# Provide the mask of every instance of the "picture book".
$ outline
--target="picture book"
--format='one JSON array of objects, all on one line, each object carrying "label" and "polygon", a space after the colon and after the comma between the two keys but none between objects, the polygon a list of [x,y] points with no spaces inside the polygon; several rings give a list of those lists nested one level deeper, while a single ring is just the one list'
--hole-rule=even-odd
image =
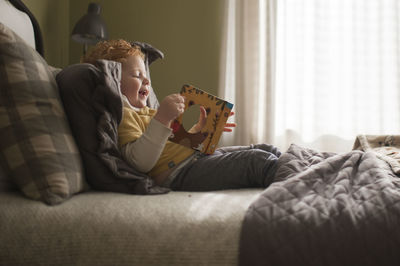
[{"label": "picture book", "polygon": [[173,132],[169,140],[194,149],[206,154],[210,154],[214,153],[228,118],[234,105],[220,98],[219,98],[191,85],[183,85],[180,94],[185,96],[185,111],[193,105],[199,105],[205,108],[207,115],[206,124],[198,133],[190,133],[186,131],[182,124],[183,114],[173,121],[172,126]]}]

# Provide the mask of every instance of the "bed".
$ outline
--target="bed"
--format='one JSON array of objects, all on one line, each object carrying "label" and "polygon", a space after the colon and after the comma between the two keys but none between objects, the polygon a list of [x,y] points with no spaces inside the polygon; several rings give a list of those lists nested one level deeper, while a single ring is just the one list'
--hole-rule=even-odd
[{"label": "bed", "polygon": [[[101,61],[96,67],[78,64],[59,69],[49,66],[41,56],[43,49],[40,31],[34,17],[20,1],[0,0],[0,134],[1,139],[0,198],[0,265],[400,265],[400,187],[398,162],[399,136],[358,137],[354,150],[341,154],[311,150],[294,144],[280,157],[274,182],[266,189],[249,189],[201,192],[184,192],[166,191],[152,184],[145,175],[129,168],[120,158],[112,139],[120,112],[101,112],[118,100],[117,84],[120,71],[117,63]],[[143,43],[150,64],[157,50]],[[87,110],[75,103],[91,100],[96,104]],[[91,179],[101,181],[94,190]],[[149,105],[157,104],[155,96]],[[82,91],[92,92],[83,96]],[[94,112],[98,115],[85,117]]]}]

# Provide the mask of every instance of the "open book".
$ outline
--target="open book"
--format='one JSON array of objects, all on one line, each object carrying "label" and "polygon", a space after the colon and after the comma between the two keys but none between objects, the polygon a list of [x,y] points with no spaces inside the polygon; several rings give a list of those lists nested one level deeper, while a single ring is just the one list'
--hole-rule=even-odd
[{"label": "open book", "polygon": [[172,122],[173,133],[169,140],[194,149],[206,154],[210,154],[214,153],[222,133],[225,125],[233,107],[233,104],[190,85],[183,85],[180,94],[185,96],[185,111],[192,105],[199,105],[204,107],[207,113],[207,118],[205,126],[201,130],[200,132],[192,134],[186,131],[182,124],[183,114]]}]

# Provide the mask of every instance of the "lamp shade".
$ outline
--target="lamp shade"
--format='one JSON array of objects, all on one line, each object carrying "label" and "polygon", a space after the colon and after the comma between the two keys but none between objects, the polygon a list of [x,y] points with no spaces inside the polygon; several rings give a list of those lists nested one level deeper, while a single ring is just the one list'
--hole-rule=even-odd
[{"label": "lamp shade", "polygon": [[96,3],[89,3],[88,10],[87,14],[82,17],[76,24],[72,32],[72,39],[75,41],[80,43],[93,45],[100,41],[108,38],[108,35],[105,23],[104,22],[100,15],[101,9],[100,5]]}]

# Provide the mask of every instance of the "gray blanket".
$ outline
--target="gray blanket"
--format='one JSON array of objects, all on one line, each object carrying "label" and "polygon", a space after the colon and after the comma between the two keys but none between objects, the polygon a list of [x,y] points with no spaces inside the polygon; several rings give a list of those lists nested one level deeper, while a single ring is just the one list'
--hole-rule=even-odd
[{"label": "gray blanket", "polygon": [[89,64],[77,64],[66,67],[56,77],[64,107],[71,129],[80,151],[85,171],[85,178],[92,189],[106,191],[135,194],[156,194],[169,192],[164,188],[156,186],[150,177],[134,168],[124,161],[118,147],[118,125],[122,118],[122,103],[119,86],[121,71],[121,63],[105,60],[99,60],[96,66]]},{"label": "gray blanket", "polygon": [[242,229],[240,244],[240,265],[247,265],[400,265],[400,181],[386,162],[380,159],[372,152],[353,151],[343,154],[323,153],[293,145],[280,157],[274,183],[262,193],[258,199],[252,204],[246,214]]}]

